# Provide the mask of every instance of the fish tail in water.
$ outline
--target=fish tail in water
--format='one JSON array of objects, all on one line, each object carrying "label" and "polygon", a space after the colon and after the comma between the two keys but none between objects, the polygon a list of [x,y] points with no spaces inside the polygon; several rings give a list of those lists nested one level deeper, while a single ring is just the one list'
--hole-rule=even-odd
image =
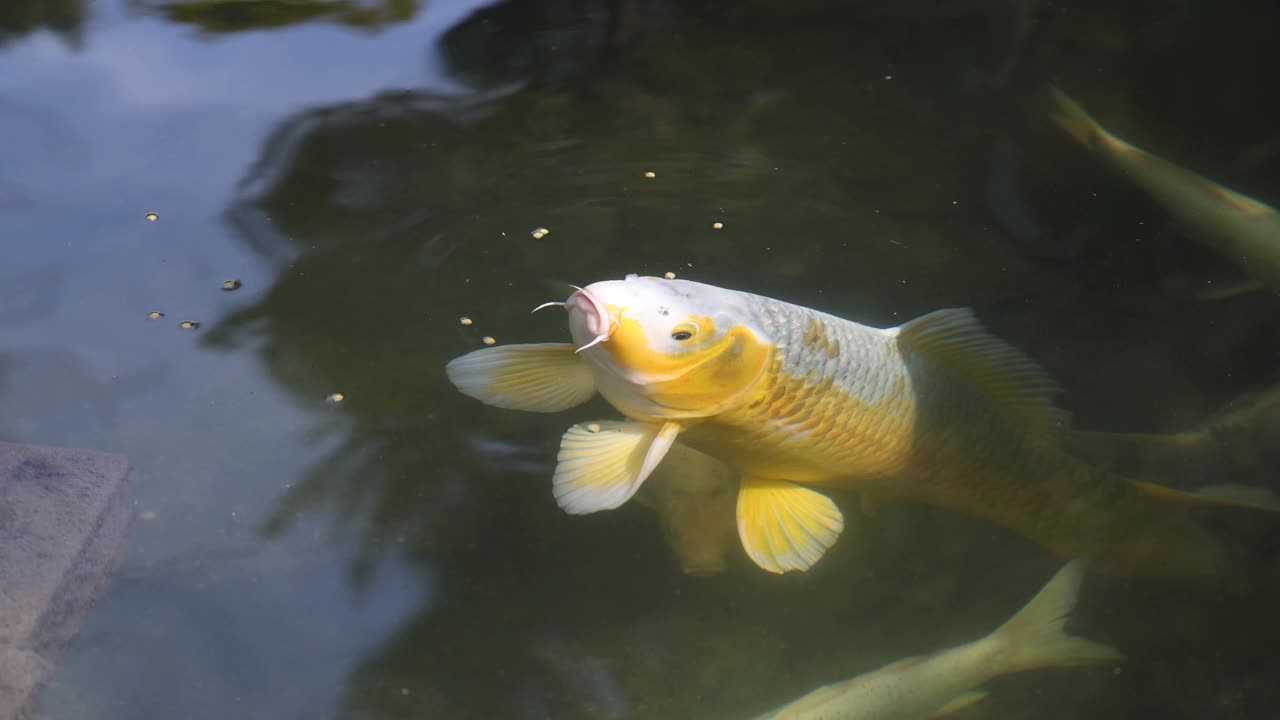
[{"label": "fish tail in water", "polygon": [[1143,500],[1144,507],[1131,518],[1139,531],[1129,541],[1109,546],[1092,555],[1092,567],[1105,573],[1126,574],[1149,572],[1196,577],[1238,577],[1258,567],[1266,550],[1280,535],[1280,507],[1226,487],[1222,492],[1189,493],[1139,481],[1130,481]]},{"label": "fish tail in water", "polygon": [[1069,451],[1093,463],[1132,474],[1156,460],[1189,462],[1204,454],[1211,439],[1210,433],[1203,431],[1190,431],[1173,434],[1147,433],[1122,433],[1073,430],[1067,436],[1065,442]]},{"label": "fish tail in water", "polygon": [[1108,645],[1069,635],[1063,631],[1076,603],[1085,574],[1085,560],[1076,558],[1064,566],[1022,609],[988,637],[986,641],[999,647],[1003,673],[1050,667],[1066,667],[1118,661],[1125,657],[1118,650]]},{"label": "fish tail in water", "polygon": [[1164,434],[1160,433],[1128,433],[1072,430],[1070,441],[1086,447],[1114,448],[1121,450],[1132,448],[1141,451],[1149,448],[1155,452],[1184,447],[1192,447],[1197,448],[1208,439],[1208,434],[1200,431]]}]

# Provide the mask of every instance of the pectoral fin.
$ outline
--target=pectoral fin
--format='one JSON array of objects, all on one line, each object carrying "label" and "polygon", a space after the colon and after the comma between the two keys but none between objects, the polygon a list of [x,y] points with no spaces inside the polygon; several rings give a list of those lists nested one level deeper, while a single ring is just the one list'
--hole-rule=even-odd
[{"label": "pectoral fin", "polygon": [[462,392],[487,404],[504,408],[540,412],[556,412],[580,405],[591,399],[596,390],[590,368],[582,357],[574,353],[575,345],[560,343],[512,345],[480,349],[454,359],[446,365],[446,373],[451,382]]},{"label": "pectoral fin", "polygon": [[678,423],[668,422],[662,425],[627,421],[600,421],[573,425],[563,436],[553,480],[553,493],[560,507],[571,514],[584,514],[619,507],[632,497],[665,455],[678,435],[681,427]]},{"label": "pectoral fin", "polygon": [[966,692],[956,697],[933,714],[932,718],[941,718],[968,707],[982,700],[990,694],[987,691],[975,690]]},{"label": "pectoral fin", "polygon": [[738,495],[737,516],[739,536],[748,555],[764,570],[780,574],[793,570],[806,570],[815,564],[840,535],[844,526],[842,514],[831,499],[819,492],[791,482],[750,479],[743,479]]}]

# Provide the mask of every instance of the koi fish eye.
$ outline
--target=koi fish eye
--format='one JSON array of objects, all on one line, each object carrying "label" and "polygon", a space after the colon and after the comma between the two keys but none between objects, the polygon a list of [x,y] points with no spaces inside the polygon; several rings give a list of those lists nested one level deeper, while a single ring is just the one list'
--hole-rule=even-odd
[{"label": "koi fish eye", "polygon": [[678,325],[671,331],[671,338],[679,342],[684,342],[693,338],[698,333],[698,326],[692,323],[686,322]]}]

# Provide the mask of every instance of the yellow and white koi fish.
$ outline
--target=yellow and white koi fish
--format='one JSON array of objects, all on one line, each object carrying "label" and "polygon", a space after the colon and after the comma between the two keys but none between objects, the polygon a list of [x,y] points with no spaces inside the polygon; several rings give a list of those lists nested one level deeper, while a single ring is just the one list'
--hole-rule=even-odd
[{"label": "yellow and white koi fish", "polygon": [[761,716],[756,720],[923,720],[940,717],[980,701],[989,693],[973,689],[997,676],[1042,668],[1079,666],[1120,661],[1124,655],[1110,646],[1065,634],[1064,627],[1076,602],[1085,570],[1083,560],[1074,560],[1061,569],[1026,606],[992,633],[976,641],[923,656],[904,659],[874,671],[818,689],[774,711]]},{"label": "yellow and white koi fish", "polygon": [[1243,268],[1258,285],[1280,293],[1280,212],[1261,202],[1221,186],[1197,174],[1151,154],[1117,137],[1098,124],[1081,106],[1060,90],[1052,87],[1051,91],[1057,107],[1056,122],[1083,146],[1146,192],[1177,221],[1180,227],[1193,239],[1217,251]]},{"label": "yellow and white koi fish", "polygon": [[1230,546],[1189,517],[1198,508],[1217,505],[1206,499],[1124,479],[1068,455],[1061,440],[1068,416],[1049,401],[1055,386],[1028,357],[985,332],[968,309],[940,310],[894,328],[878,329],[773,299],[690,281],[631,276],[624,280],[597,282],[573,293],[565,303],[574,344],[516,345],[481,349],[450,361],[446,374],[462,392],[494,406],[551,412],[582,404],[599,392],[627,421],[576,423],[563,435],[552,490],[560,507],[575,515],[616,508],[631,498],[677,440],[726,464],[737,474],[736,523],[740,543],[758,566],[775,573],[810,568],[843,532],[844,515],[822,488],[857,490],[868,513],[885,501],[905,499],[941,506],[1003,524],[1066,557],[1089,556],[1111,571],[1221,574],[1235,559]]}]

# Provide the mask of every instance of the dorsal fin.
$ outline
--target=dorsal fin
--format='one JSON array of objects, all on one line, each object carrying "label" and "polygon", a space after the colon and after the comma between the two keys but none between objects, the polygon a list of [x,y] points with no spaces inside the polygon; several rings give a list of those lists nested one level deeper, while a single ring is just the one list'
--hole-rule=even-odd
[{"label": "dorsal fin", "polygon": [[908,322],[898,328],[898,341],[900,345],[938,360],[959,371],[992,397],[1000,407],[1024,422],[1032,432],[1052,435],[1063,432],[1069,425],[1069,413],[1055,406],[1050,397],[1060,389],[1052,379],[1027,355],[987,332],[969,308],[953,308],[935,311]]}]

